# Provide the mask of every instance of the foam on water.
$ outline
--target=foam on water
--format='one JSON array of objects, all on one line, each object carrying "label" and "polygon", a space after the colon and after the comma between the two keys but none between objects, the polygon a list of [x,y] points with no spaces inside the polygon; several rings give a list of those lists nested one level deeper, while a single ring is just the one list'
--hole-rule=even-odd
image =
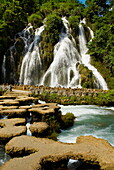
[{"label": "foam on water", "polygon": [[110,108],[110,109],[107,107],[101,107],[89,105],[88,106],[84,105],[72,106],[64,106],[60,105],[61,107],[62,114],[64,114],[68,112],[73,112],[76,117],[73,127],[69,128],[65,130],[62,130],[62,133],[59,135],[58,140],[68,143],[75,143],[78,136],[83,135],[83,136],[92,135],[99,138],[103,138],[113,145],[114,145],[114,128],[113,119],[114,121],[113,107]]}]

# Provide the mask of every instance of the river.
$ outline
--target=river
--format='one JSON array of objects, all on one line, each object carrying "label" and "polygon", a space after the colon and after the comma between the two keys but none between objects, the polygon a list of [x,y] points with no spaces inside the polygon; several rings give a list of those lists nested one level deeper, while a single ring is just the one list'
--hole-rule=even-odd
[{"label": "river", "polygon": [[92,135],[96,137],[105,139],[110,143],[113,145],[114,145],[114,107],[102,107],[91,105],[81,105],[71,106],[73,105],[66,106],[60,105],[62,113],[63,114],[67,113],[68,112],[72,112],[76,117],[73,127],[67,129],[62,131],[58,137],[58,140],[64,142],[71,143],[75,143],[78,136],[83,135],[83,136]]},{"label": "river", "polygon": [[[81,135],[92,135],[96,137],[105,139],[111,144],[114,146],[114,107],[102,107],[91,105],[77,105],[75,106],[71,105],[67,106],[59,105],[61,108],[62,114],[66,114],[68,112],[72,112],[76,117],[74,124],[72,127],[65,130],[62,130],[58,137],[58,140],[62,142],[69,143],[74,143],[76,142],[76,138]],[[0,145],[0,166],[5,162],[11,158],[4,152],[4,146],[2,145]],[[72,168],[71,168],[72,170],[74,169]]]}]

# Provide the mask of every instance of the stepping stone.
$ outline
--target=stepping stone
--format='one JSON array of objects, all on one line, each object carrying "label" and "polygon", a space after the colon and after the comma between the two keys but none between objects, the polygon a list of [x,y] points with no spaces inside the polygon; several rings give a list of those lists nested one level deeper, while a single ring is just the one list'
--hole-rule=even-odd
[{"label": "stepping stone", "polygon": [[45,122],[33,122],[35,123],[31,124],[29,128],[33,136],[40,136],[38,137],[47,136],[48,135],[49,125]]},{"label": "stepping stone", "polygon": [[7,142],[12,138],[16,136],[19,136],[23,134],[27,134],[26,133],[27,128],[25,124],[26,124],[26,120],[23,118],[16,118],[14,119],[1,119],[0,122],[0,128],[1,126],[0,131],[0,141],[1,143],[6,142]]},{"label": "stepping stone", "polygon": [[26,117],[27,113],[26,109],[9,109],[5,110],[1,110],[0,113],[1,116],[16,117]]}]

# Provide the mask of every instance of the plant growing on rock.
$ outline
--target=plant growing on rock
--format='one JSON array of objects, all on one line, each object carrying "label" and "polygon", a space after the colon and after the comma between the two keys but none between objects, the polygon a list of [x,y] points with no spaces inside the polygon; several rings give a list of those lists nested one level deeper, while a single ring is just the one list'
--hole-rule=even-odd
[{"label": "plant growing on rock", "polygon": [[69,113],[65,113],[67,114],[61,116],[61,121],[62,119],[61,124],[61,128],[63,129],[67,128],[71,126],[73,126],[74,122],[75,117],[76,118],[73,113],[67,112]]}]

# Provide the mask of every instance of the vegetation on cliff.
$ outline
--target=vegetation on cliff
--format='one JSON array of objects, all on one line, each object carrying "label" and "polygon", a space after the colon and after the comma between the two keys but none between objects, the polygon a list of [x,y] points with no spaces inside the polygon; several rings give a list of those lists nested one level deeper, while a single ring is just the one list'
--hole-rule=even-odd
[{"label": "vegetation on cliff", "polygon": [[[14,39],[15,34],[23,30],[28,23],[31,22],[34,28],[38,27],[42,25],[45,18],[47,18],[46,22],[46,26],[44,31],[42,35],[41,47],[40,49],[41,57],[45,59],[44,65],[48,65],[49,66],[53,58],[53,48],[56,42],[58,41],[60,32],[62,27],[61,17],[66,16],[69,21],[70,25],[72,29],[72,34],[75,39],[78,47],[78,37],[77,39],[78,27],[79,21],[85,17],[88,25],[94,30],[95,35],[94,40],[88,43],[89,52],[92,57],[92,64],[96,67],[106,80],[108,84],[109,88],[114,89],[114,24],[113,20],[114,16],[114,0],[86,0],[86,7],[77,0],[36,0],[12,0],[8,1],[2,0],[0,2],[0,63],[2,63],[4,54],[8,51],[5,51],[14,43]],[[84,24],[84,28],[86,32],[86,36],[88,41],[90,40],[90,36],[88,33],[88,29]],[[15,55],[16,60],[16,66],[20,60],[18,55]],[[0,73],[2,69],[0,65]],[[19,71],[16,72],[17,76]],[[22,61],[22,56],[20,56],[20,57]],[[101,63],[104,65],[101,67]],[[19,67],[15,69],[19,70]],[[105,71],[101,68],[105,68]],[[3,79],[0,77],[0,81]]]}]

